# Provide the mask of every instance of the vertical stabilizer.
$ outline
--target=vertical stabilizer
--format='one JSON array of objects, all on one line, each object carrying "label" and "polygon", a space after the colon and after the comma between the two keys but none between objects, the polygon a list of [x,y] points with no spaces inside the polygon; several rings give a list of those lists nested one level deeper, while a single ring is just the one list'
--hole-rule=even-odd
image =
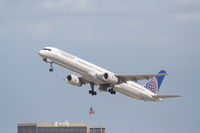
[{"label": "vertical stabilizer", "polygon": [[[151,91],[156,94],[158,92],[161,85],[165,76],[156,76],[158,77],[154,77],[149,80],[145,86],[145,88],[149,89]],[[157,74],[166,73],[166,71],[162,70]]]}]

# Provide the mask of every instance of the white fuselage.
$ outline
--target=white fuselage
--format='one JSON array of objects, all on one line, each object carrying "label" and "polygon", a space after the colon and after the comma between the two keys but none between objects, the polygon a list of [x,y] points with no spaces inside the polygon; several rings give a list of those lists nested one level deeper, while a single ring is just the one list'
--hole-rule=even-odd
[{"label": "white fuselage", "polygon": [[[52,49],[50,50],[52,51],[42,50],[39,52],[40,56],[44,59],[48,59],[52,61],[54,63],[66,68],[70,70],[78,73],[88,80],[88,81],[92,82],[97,85],[103,84],[107,83],[106,82],[98,78],[97,74],[98,75],[106,73],[110,73],[115,74],[111,72],[93,64],[79,58],[63,51],[56,48],[48,47]],[[151,101],[159,101],[160,99],[153,98],[152,96],[156,95],[144,87],[132,81],[127,81],[127,82],[115,85],[114,86],[114,90],[121,93],[126,95],[132,98],[135,98],[140,100]]]}]

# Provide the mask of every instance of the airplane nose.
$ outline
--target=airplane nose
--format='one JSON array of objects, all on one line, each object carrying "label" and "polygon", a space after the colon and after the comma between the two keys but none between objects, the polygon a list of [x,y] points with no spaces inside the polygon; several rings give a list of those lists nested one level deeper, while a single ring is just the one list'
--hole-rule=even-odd
[{"label": "airplane nose", "polygon": [[39,53],[40,56],[44,56],[43,50],[40,50]]}]

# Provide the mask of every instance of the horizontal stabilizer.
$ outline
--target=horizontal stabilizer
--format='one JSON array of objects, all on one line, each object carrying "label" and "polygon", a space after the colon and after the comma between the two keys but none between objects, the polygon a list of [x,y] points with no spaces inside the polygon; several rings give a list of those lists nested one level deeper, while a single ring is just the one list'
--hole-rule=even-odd
[{"label": "horizontal stabilizer", "polygon": [[152,97],[156,98],[169,98],[182,97],[179,95],[156,95]]}]

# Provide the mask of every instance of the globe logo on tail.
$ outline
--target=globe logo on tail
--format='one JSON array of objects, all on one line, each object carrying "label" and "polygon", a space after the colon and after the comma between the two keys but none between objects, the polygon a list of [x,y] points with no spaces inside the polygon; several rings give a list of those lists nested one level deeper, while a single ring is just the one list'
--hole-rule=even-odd
[{"label": "globe logo on tail", "polygon": [[145,88],[149,89],[151,91],[156,94],[158,91],[158,82],[156,78],[157,77],[153,77],[153,79],[152,77],[146,85]]}]

